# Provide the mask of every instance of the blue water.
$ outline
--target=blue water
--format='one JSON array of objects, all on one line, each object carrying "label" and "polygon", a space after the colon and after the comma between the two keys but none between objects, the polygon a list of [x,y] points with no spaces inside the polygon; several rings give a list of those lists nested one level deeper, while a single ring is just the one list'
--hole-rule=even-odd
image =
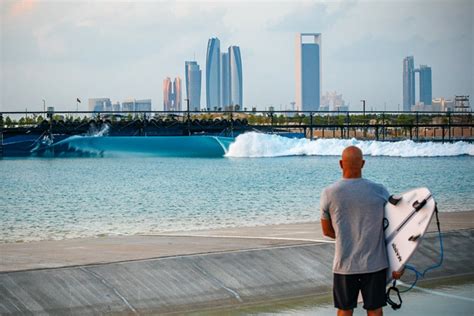
[{"label": "blue water", "polygon": [[[1,181],[0,186],[0,242],[10,242],[95,236],[106,235],[153,233],[168,231],[315,221],[319,218],[319,194],[323,187],[338,179],[340,175],[337,156],[299,156],[272,158],[204,158],[142,157],[133,156],[74,158],[11,158],[0,160]],[[442,212],[472,210],[474,203],[473,179],[474,171],[474,160],[471,155],[449,157],[413,158],[388,157],[384,156],[366,157],[365,176],[370,179],[385,184],[391,193],[397,193],[414,187],[427,186],[432,190]]]}]

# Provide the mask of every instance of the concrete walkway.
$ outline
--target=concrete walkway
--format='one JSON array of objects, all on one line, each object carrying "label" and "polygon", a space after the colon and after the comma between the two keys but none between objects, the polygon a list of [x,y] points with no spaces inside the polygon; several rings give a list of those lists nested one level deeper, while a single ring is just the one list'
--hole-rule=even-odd
[{"label": "concrete walkway", "polygon": [[[134,236],[0,245],[1,263],[0,282],[0,314],[57,314],[82,315],[112,313],[116,314],[179,313],[219,306],[237,306],[306,295],[329,294],[331,287],[331,269],[334,244],[320,238],[319,224],[311,223],[195,232],[187,232],[187,236],[179,236],[178,232],[157,236]],[[474,239],[474,212],[459,213],[443,214],[442,222],[444,233],[445,261],[442,267],[431,272],[427,278],[439,278],[474,273],[474,254],[471,249]],[[420,248],[410,262],[416,266],[427,267],[437,260],[439,252],[438,235],[430,232],[424,239]]]},{"label": "concrete walkway", "polygon": [[[169,232],[157,235],[145,235],[110,237],[75,239],[56,241],[47,241],[24,243],[14,243],[0,244],[0,271],[14,271],[107,263],[184,255],[266,248],[269,247],[295,245],[332,241],[323,237],[319,222],[275,225],[180,232]],[[474,228],[474,211],[464,212],[440,213],[440,219],[443,231]],[[436,226],[433,218],[429,231],[436,231]]]}]

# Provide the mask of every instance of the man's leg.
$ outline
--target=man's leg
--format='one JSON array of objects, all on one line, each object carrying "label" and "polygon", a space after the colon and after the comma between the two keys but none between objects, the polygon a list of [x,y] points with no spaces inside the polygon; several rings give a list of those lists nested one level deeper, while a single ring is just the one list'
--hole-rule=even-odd
[{"label": "man's leg", "polygon": [[367,310],[367,315],[370,316],[382,316],[383,314],[383,309],[381,308],[377,308],[379,309],[371,310]]},{"label": "man's leg", "polygon": [[337,314],[337,316],[352,316],[353,314],[353,309],[347,310],[338,309]]}]

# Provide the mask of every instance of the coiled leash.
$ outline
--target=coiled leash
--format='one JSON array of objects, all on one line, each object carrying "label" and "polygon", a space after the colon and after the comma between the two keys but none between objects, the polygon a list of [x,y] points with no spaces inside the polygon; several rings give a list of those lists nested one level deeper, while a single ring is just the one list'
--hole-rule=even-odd
[{"label": "coiled leash", "polygon": [[[388,289],[386,293],[386,302],[391,306],[393,310],[397,310],[401,308],[402,304],[402,300],[399,289],[396,286],[396,280],[393,280],[392,286],[388,288]],[[397,303],[391,299],[390,294],[391,291],[394,291],[397,295],[399,303]]]},{"label": "coiled leash", "polygon": [[[415,279],[411,285],[407,289],[400,291],[396,286],[396,280],[393,280],[392,286],[387,289],[386,296],[386,301],[392,308],[394,310],[400,309],[402,305],[402,299],[400,293],[404,293],[409,291],[414,288],[417,282],[420,278],[424,278],[425,274],[429,271],[433,269],[438,268],[442,265],[444,257],[444,250],[442,237],[439,220],[437,204],[435,204],[435,210],[436,222],[438,231],[440,247],[440,258],[438,263],[431,266],[427,268],[422,272],[418,271],[415,267],[407,264],[405,267],[406,269],[415,272]],[[399,303],[391,299],[390,295],[392,291],[396,293]]]}]

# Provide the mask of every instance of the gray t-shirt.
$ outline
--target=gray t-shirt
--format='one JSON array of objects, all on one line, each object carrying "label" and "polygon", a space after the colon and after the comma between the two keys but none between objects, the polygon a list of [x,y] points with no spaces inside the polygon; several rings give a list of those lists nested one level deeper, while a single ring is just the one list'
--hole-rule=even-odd
[{"label": "gray t-shirt", "polygon": [[362,178],[355,179],[342,179],[327,187],[322,191],[320,200],[321,214],[321,219],[330,219],[334,228],[336,237],[335,255],[333,265],[333,272],[339,274],[354,274],[375,272],[388,267],[388,263],[384,238],[383,228],[384,206],[389,197],[389,193],[384,186]]}]

